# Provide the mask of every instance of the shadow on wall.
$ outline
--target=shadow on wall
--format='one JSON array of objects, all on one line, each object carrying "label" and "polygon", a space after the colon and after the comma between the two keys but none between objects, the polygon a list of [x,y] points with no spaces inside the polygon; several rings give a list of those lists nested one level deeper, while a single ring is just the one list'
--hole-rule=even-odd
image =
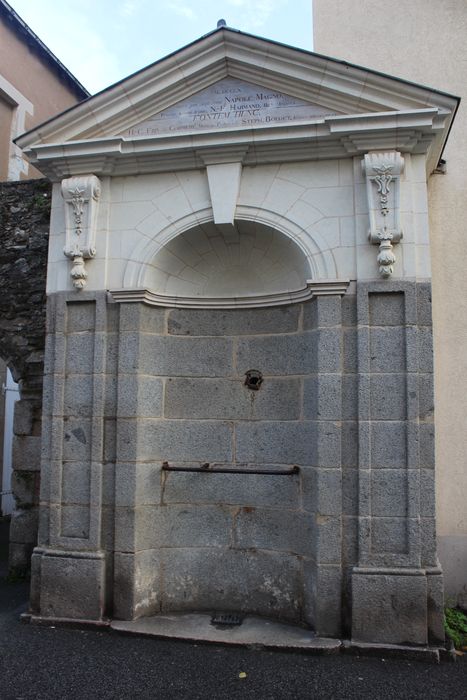
[{"label": "shadow on wall", "polygon": [[234,226],[218,226],[212,222],[206,222],[179,235],[164,246],[154,257],[146,273],[145,286],[155,292],[162,294],[196,297],[230,297],[266,294],[303,289],[311,275],[310,266],[302,251],[295,242],[280,232],[264,224],[239,220]]}]

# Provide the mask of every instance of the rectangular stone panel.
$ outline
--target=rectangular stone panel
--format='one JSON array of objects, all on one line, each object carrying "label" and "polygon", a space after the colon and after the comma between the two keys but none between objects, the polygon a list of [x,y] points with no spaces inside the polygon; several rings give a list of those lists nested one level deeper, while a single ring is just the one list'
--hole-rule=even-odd
[{"label": "rectangular stone panel", "polygon": [[184,504],[182,505],[142,506],[137,508],[135,513],[136,523],[136,549],[141,550],[157,548],[188,547],[228,547],[232,541],[232,529],[234,510],[222,505],[195,505]]},{"label": "rectangular stone panel", "polygon": [[231,424],[219,421],[157,420],[127,420],[121,419],[118,424],[117,439],[117,452],[119,461],[125,462],[138,461],[165,461],[172,462],[176,461],[223,462],[233,462],[232,443],[233,428]]},{"label": "rectangular stone panel", "polygon": [[41,613],[46,616],[90,620],[99,620],[103,616],[104,598],[105,573],[104,560],[100,558],[66,557],[43,556],[41,562],[41,584],[40,599]]},{"label": "rectangular stone panel", "polygon": [[70,418],[63,421],[63,459],[66,461],[85,461],[90,459],[91,455],[91,436],[92,422],[90,418]]},{"label": "rectangular stone panel", "polygon": [[370,427],[371,433],[371,462],[372,468],[401,469],[407,466],[407,427],[404,421],[382,421],[378,422],[373,422]]},{"label": "rectangular stone panel", "polygon": [[95,316],[96,306],[95,301],[89,300],[91,301],[79,301],[75,302],[69,301],[66,304],[66,333],[75,333],[94,330],[95,326]]},{"label": "rectangular stone panel", "polygon": [[309,422],[262,422],[258,423],[239,423],[236,428],[236,455],[239,462],[256,464],[275,463],[294,465],[313,465],[316,458],[316,449],[317,427],[315,423]]},{"label": "rectangular stone panel", "polygon": [[374,374],[370,376],[370,419],[375,420],[405,420],[407,416],[406,375],[393,373],[389,374]]},{"label": "rectangular stone panel", "polygon": [[352,637],[354,641],[387,644],[427,644],[427,585],[425,576],[395,575],[375,574],[354,573],[352,579]]},{"label": "rectangular stone panel", "polygon": [[61,531],[60,533],[62,537],[71,538],[87,539],[89,537],[90,529],[90,508],[86,505],[62,505],[60,509],[61,521]]},{"label": "rectangular stone panel", "polygon": [[316,337],[311,333],[303,333],[303,334],[276,336],[241,338],[238,342],[237,361],[238,372],[242,374],[249,369],[258,369],[265,375],[300,375],[307,374],[313,371],[316,364]]},{"label": "rectangular stone panel", "polygon": [[299,508],[299,497],[300,491],[299,476],[252,474],[199,473],[166,472],[163,493],[164,503],[223,503],[227,505],[241,505],[255,507],[267,506],[277,508],[284,508],[294,510]]},{"label": "rectangular stone panel", "polygon": [[408,551],[408,538],[407,519],[403,517],[396,518],[382,517],[373,517],[371,521],[371,550],[373,553],[380,554],[386,553],[391,554],[406,554]]},{"label": "rectangular stone panel", "polygon": [[370,293],[369,298],[369,304],[370,326],[403,326],[405,322],[404,293],[398,292],[388,292],[384,293]]},{"label": "rectangular stone panel", "polygon": [[76,462],[67,462],[62,465],[62,478],[61,501],[65,504],[75,504],[88,505],[90,497],[90,469],[88,463]]},{"label": "rectangular stone panel", "polygon": [[393,470],[380,469],[371,472],[371,515],[376,516],[392,516],[407,517],[408,513],[407,474],[406,470]]},{"label": "rectangular stone panel", "polygon": [[94,350],[95,334],[88,332],[72,333],[66,337],[65,374],[91,374],[95,370],[94,363]]},{"label": "rectangular stone panel", "polygon": [[301,390],[300,381],[296,379],[278,379],[266,378],[258,391],[254,391],[245,386],[243,379],[216,379],[168,378],[165,385],[164,413],[167,418],[217,419],[246,420],[296,420],[300,417],[301,407]]},{"label": "rectangular stone panel", "polygon": [[397,326],[392,327],[372,327],[370,330],[370,372],[404,372],[406,368],[405,337],[405,331],[403,327]]},{"label": "rectangular stone panel", "polygon": [[226,311],[216,310],[195,310],[175,309],[169,310],[168,323],[168,333],[174,335],[209,336],[251,335],[266,334],[280,334],[298,331],[298,324],[300,313],[300,305],[296,305],[262,309],[230,310]]},{"label": "rectangular stone panel", "polygon": [[160,336],[145,334],[140,335],[129,332],[121,335],[120,346],[119,371],[125,373],[134,373],[137,367],[142,374],[165,376],[203,376],[207,377],[224,376],[233,376],[233,348],[231,340],[224,338],[201,338]]}]

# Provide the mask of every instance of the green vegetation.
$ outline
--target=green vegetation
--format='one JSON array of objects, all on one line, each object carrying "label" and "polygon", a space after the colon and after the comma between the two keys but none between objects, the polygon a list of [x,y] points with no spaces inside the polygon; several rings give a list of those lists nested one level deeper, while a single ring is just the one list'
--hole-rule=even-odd
[{"label": "green vegetation", "polygon": [[446,634],[453,642],[456,649],[463,650],[467,645],[467,615],[457,608],[451,608],[447,607],[445,610],[445,630]]}]

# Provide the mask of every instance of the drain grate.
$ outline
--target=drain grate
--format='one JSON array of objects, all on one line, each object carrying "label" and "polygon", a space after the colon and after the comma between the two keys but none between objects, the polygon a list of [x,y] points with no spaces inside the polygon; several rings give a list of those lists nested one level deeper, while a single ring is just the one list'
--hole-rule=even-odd
[{"label": "drain grate", "polygon": [[241,625],[243,621],[243,617],[237,614],[233,613],[214,613],[211,619],[211,625],[233,626],[237,626]]}]

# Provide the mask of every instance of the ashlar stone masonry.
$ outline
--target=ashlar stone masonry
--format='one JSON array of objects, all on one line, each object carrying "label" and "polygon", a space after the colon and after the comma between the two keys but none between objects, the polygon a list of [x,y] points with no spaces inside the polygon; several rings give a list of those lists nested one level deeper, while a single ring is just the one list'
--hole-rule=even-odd
[{"label": "ashlar stone masonry", "polygon": [[[40,535],[33,557],[32,613],[36,618],[102,621],[106,616],[126,620],[168,612],[225,611],[282,620],[315,630],[318,635],[351,637],[355,642],[425,645],[442,639],[443,584],[435,545],[430,279],[426,173],[437,164],[455,109],[455,98],[353,67],[221,27],[204,38],[19,139],[30,159],[54,181],[47,287],[48,301],[42,444]],[[230,93],[248,104],[258,122],[241,124],[229,113],[212,128],[199,116],[223,112]],[[251,371],[262,379],[259,389],[244,382]],[[245,99],[262,94],[258,108]]]}]

